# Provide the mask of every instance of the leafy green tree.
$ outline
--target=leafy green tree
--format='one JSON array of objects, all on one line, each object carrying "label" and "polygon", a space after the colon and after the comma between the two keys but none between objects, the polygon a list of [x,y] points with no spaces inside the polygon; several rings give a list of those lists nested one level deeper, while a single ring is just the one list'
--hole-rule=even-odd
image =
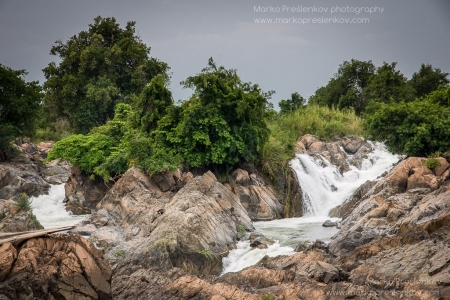
[{"label": "leafy green tree", "polygon": [[113,118],[115,104],[121,102],[130,103],[156,75],[165,73],[168,69],[168,65],[149,56],[150,48],[145,45],[135,33],[135,22],[128,22],[125,29],[121,28],[114,18],[103,18],[98,16],[86,31],[82,31],[65,42],[59,41],[52,47],[50,53],[56,56],[61,60],[58,64],[52,61],[43,71],[47,80],[44,85],[46,93],[45,100],[46,115],[53,121],[59,118],[67,118],[76,133],[87,133],[91,128],[103,124],[109,119]]},{"label": "leafy green tree", "polygon": [[26,82],[24,77],[27,73],[23,70],[14,70],[0,64],[0,160],[4,160],[13,155],[15,151],[11,144],[15,137],[23,136],[32,137],[35,132],[36,121],[39,114],[41,101],[43,96],[41,92],[41,88],[37,82]]},{"label": "leafy green tree", "polygon": [[449,84],[448,78],[449,73],[444,73],[438,68],[433,68],[431,64],[421,64],[419,71],[414,73],[408,83],[415,91],[418,98],[425,96],[430,93],[438,89],[440,85],[445,85]]},{"label": "leafy green tree", "polygon": [[167,113],[158,123],[158,127],[155,131],[155,138],[173,153],[180,154],[189,166],[196,166],[230,167],[240,162],[257,160],[268,137],[269,132],[265,120],[265,110],[268,100],[273,92],[264,93],[256,84],[242,82],[235,70],[227,70],[223,66],[217,67],[211,57],[207,67],[197,75],[189,77],[183,82],[185,88],[193,88],[194,92],[190,100],[186,101],[179,107],[170,108]]},{"label": "leafy green tree", "polygon": [[313,96],[311,96],[308,103],[322,106],[335,107],[340,109],[349,108],[353,108],[358,115],[362,113],[367,103],[362,94],[363,89],[367,86],[370,78],[375,73],[375,67],[371,61],[361,61],[353,59],[350,61],[344,61],[344,63],[340,65],[337,73],[330,80],[326,86],[319,88]]},{"label": "leafy green tree", "polygon": [[450,107],[445,107],[433,101],[430,96],[423,100],[417,99],[411,102],[397,102],[385,103],[372,101],[366,111],[364,122],[364,127],[369,134],[369,139],[384,141],[390,150],[394,152],[416,156],[425,156],[438,151],[444,152],[450,150]]},{"label": "leafy green tree", "polygon": [[363,97],[368,101],[372,100],[378,102],[387,103],[391,102],[391,98],[398,102],[403,100],[407,102],[413,100],[415,93],[413,88],[407,84],[407,78],[398,70],[396,70],[396,62],[389,64],[385,62],[379,67],[374,75],[370,77],[369,81],[363,92]]},{"label": "leafy green tree", "polygon": [[162,74],[159,74],[152,79],[149,85],[144,88],[137,101],[136,106],[137,113],[136,114],[137,120],[136,120],[142,130],[148,133],[157,127],[157,123],[165,114],[167,108],[173,106],[173,100],[171,92],[166,86],[168,83],[168,78]]},{"label": "leafy green tree", "polygon": [[280,110],[280,112],[285,113],[289,112],[294,111],[302,107],[306,104],[306,100],[296,92],[291,94],[291,99],[283,100],[281,100],[279,104]]}]

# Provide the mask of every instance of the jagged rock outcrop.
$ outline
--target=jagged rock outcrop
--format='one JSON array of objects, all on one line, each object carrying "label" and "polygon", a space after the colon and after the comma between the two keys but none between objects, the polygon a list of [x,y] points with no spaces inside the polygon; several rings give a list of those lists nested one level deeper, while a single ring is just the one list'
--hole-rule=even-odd
[{"label": "jagged rock outcrop", "polygon": [[71,167],[71,173],[65,185],[65,194],[66,210],[71,211],[75,214],[89,214],[96,206],[98,202],[100,202],[107,192],[111,187],[113,183],[105,183],[102,178],[96,177],[93,179],[78,167]]},{"label": "jagged rock outcrop", "polygon": [[297,147],[300,151],[305,149],[307,154],[320,157],[321,156],[325,157],[325,158],[339,169],[341,173],[351,170],[347,162],[347,155],[341,148],[339,141],[329,143],[321,141],[318,137],[308,134],[301,137],[297,143]]},{"label": "jagged rock outcrop", "polygon": [[93,244],[80,236],[72,235],[53,235],[45,237],[31,239],[16,247],[9,243],[4,244],[0,246],[0,295],[0,299],[68,299],[110,299],[111,289],[111,270],[107,261],[103,259],[101,251],[95,248]]},{"label": "jagged rock outcrop", "polygon": [[362,197],[367,194],[370,189],[376,184],[376,181],[367,181],[359,187],[352,195],[351,197],[347,199],[344,203],[332,209],[329,214],[330,217],[342,218],[346,218],[356,207],[359,203]]},{"label": "jagged rock outcrop", "polygon": [[391,234],[413,230],[418,231],[433,231],[447,224],[445,220],[450,213],[450,207],[447,200],[450,195],[448,189],[449,183],[443,184],[446,180],[450,179],[450,175],[437,176],[422,163],[426,160],[422,158],[411,157],[401,162],[384,178],[376,183],[360,200],[355,202],[356,208],[341,223],[342,229],[330,244],[330,248],[336,255],[351,251],[357,247],[371,241],[384,234]]},{"label": "jagged rock outcrop", "polygon": [[282,217],[284,214],[284,208],[280,203],[275,193],[272,189],[258,173],[249,174],[246,170],[238,169],[231,174],[231,187],[233,191],[239,198],[241,203],[248,213],[252,221],[266,221],[276,219]]},{"label": "jagged rock outcrop", "polygon": [[40,176],[38,167],[25,159],[18,158],[17,160],[8,162],[2,162],[0,165],[0,199],[14,199],[24,193],[30,196],[37,196],[48,192],[49,184]]},{"label": "jagged rock outcrop", "polygon": [[[169,190],[164,192],[150,179],[136,168],[132,168],[109,190],[97,207],[97,212],[86,225],[78,228],[77,232],[91,234],[91,239],[107,251],[106,257],[117,264],[115,270],[121,274],[130,274],[142,266],[151,267],[157,266],[165,270],[178,266],[192,274],[219,274],[222,270],[222,258],[235,246],[240,230],[253,231],[250,218],[236,195],[230,189],[219,183],[211,171],[191,179],[191,175],[186,175],[186,184],[175,194]],[[97,224],[102,218],[106,219],[104,224]]]},{"label": "jagged rock outcrop", "polygon": [[41,224],[37,221],[35,216],[31,212],[25,211],[19,208],[14,201],[10,200],[4,200],[0,199],[0,232],[19,232],[39,229],[43,229],[42,228]]}]

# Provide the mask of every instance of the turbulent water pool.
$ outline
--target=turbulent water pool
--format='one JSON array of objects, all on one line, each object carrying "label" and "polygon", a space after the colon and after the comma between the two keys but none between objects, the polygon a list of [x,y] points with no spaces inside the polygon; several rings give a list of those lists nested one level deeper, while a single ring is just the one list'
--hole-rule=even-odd
[{"label": "turbulent water pool", "polygon": [[[399,161],[400,157],[392,154],[387,151],[383,144],[376,143],[372,144],[374,149],[362,163],[361,170],[351,165],[350,170],[342,175],[337,168],[323,157],[314,157],[304,154],[298,154],[290,163],[291,168],[296,172],[302,191],[304,211],[305,217],[284,219],[262,222],[254,222],[255,229],[269,238],[277,242],[266,249],[251,249],[249,241],[242,241],[237,244],[237,248],[231,251],[229,255],[223,259],[224,268],[222,273],[236,272],[255,264],[266,255],[273,257],[280,255],[295,254],[294,249],[300,241],[314,241],[318,239],[328,243],[339,230],[334,227],[322,227],[323,222],[329,219],[328,214],[331,209],[341,204],[353,194],[357,188],[368,180],[374,180],[388,170]],[[335,222],[340,219],[330,219]],[[353,157],[349,156],[349,160]]]},{"label": "turbulent water pool", "polygon": [[87,218],[87,216],[85,215],[78,216],[66,211],[65,208],[65,203],[63,203],[65,196],[64,184],[59,185],[51,185],[49,191],[48,195],[42,195],[38,197],[31,197],[33,212],[41,224],[45,229],[74,225]]}]

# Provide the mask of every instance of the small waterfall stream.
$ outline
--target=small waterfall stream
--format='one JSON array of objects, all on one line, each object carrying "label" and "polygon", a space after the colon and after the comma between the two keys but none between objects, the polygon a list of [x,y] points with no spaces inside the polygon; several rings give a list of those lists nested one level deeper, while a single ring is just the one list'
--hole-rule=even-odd
[{"label": "small waterfall stream", "polygon": [[37,197],[31,197],[33,213],[45,229],[74,225],[83,220],[88,216],[84,215],[73,215],[72,213],[65,210],[65,203],[63,203],[65,196],[64,184],[59,185],[51,185],[47,195],[41,195]]},{"label": "small waterfall stream", "polygon": [[[331,209],[341,204],[354,193],[356,189],[368,180],[374,180],[388,170],[400,160],[400,156],[389,153],[382,143],[372,143],[374,149],[363,162],[360,170],[354,166],[350,166],[350,171],[340,174],[339,170],[323,157],[313,157],[306,154],[297,154],[295,158],[290,161],[291,168],[295,171],[302,189],[304,204],[304,217],[283,219],[253,223],[255,230],[276,241],[276,243],[266,249],[251,249],[249,241],[240,241],[237,245],[237,249],[231,251],[229,255],[223,259],[224,268],[223,273],[234,272],[241,270],[256,263],[266,255],[272,256],[294,254],[294,248],[301,241],[320,239],[328,243],[331,238],[339,230],[334,227],[326,228],[322,227],[323,222],[329,219],[328,214]],[[349,156],[348,161],[353,157]],[[336,221],[340,219],[330,219]]]}]

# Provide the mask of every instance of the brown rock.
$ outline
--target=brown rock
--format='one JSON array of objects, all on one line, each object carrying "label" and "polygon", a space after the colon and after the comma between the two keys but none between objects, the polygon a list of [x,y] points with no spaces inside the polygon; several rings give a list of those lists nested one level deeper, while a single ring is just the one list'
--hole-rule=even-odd
[{"label": "brown rock", "polygon": [[65,193],[67,205],[66,204],[66,209],[73,212],[75,214],[83,214],[90,213],[90,210],[95,208],[97,204],[105,195],[111,187],[113,183],[105,183],[103,179],[98,177],[92,180],[89,177],[84,171],[77,167],[72,167],[70,176],[65,185]]},{"label": "brown rock", "polygon": [[434,169],[434,172],[436,176],[442,176],[444,172],[448,169],[450,165],[445,158],[440,157],[436,159],[439,161],[439,166]]},{"label": "brown rock", "polygon": [[17,258],[17,251],[14,246],[13,247],[11,243],[6,243],[0,246],[0,267],[1,265],[0,274],[0,282],[4,280],[9,274],[16,258]]},{"label": "brown rock", "polygon": [[[110,299],[110,288],[111,272],[108,262],[102,258],[102,253],[95,248],[93,244],[80,236],[62,235],[53,235],[48,237],[31,239],[25,242],[18,250],[18,255],[6,277],[0,284],[0,295],[12,299]],[[0,248],[0,257],[7,255],[6,247],[11,254],[11,247],[6,244]],[[27,289],[22,285],[26,282]]]}]

